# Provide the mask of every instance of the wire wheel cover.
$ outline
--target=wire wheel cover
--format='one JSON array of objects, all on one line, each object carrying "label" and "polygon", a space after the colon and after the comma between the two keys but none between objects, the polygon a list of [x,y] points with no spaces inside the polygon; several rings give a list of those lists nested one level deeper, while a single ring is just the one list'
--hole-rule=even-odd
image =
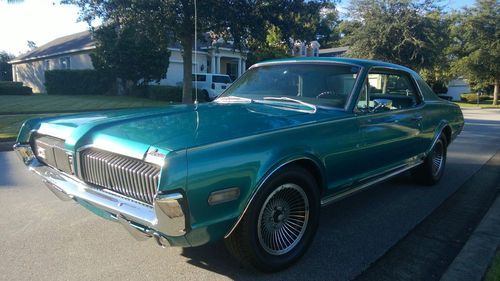
[{"label": "wire wheel cover", "polygon": [[257,228],[259,242],[266,252],[272,255],[282,255],[292,250],[300,241],[306,230],[309,219],[309,204],[306,193],[299,185],[289,183],[280,186],[269,195],[262,206],[259,216]]},{"label": "wire wheel cover", "polygon": [[442,141],[438,141],[435,146],[432,152],[432,175],[437,176],[440,172],[443,166],[444,158],[444,150],[443,143]]}]

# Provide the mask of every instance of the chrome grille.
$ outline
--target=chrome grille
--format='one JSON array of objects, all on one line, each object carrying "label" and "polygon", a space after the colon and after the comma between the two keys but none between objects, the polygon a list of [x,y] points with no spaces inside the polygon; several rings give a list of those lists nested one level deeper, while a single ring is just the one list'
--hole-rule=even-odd
[{"label": "chrome grille", "polygon": [[148,204],[152,204],[157,189],[160,171],[160,167],[140,160],[101,150],[91,148],[82,151],[80,160],[82,176],[83,180],[96,186],[101,187]]},{"label": "chrome grille", "polygon": [[64,149],[64,140],[50,136],[42,135],[35,135],[33,143],[33,150],[39,161],[47,165],[51,166],[60,170],[67,173],[72,174],[72,154]]}]

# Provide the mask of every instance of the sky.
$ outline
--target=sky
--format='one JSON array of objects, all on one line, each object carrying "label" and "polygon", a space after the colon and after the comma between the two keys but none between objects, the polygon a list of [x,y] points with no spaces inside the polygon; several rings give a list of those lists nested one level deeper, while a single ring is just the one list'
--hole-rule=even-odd
[{"label": "sky", "polygon": [[[77,22],[78,16],[78,9],[76,6],[60,5],[58,0],[25,0],[21,2],[8,5],[6,0],[0,0],[0,51],[5,51],[16,56],[28,51],[27,40],[33,41],[40,46],[59,37],[79,32],[88,29],[87,23],[81,22]],[[471,6],[475,0],[444,0],[440,1],[453,9],[458,9],[464,6]],[[347,0],[342,0],[341,9],[346,6]]]}]

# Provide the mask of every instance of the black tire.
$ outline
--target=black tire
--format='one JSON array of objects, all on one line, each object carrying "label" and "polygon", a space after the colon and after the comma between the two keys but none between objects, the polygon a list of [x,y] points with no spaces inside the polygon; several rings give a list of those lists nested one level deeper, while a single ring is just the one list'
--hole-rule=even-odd
[{"label": "black tire", "polygon": [[432,149],[425,159],[423,163],[415,168],[412,172],[412,174],[416,182],[426,185],[433,185],[439,182],[442,177],[444,170],[446,162],[447,154],[447,139],[442,133],[439,138],[434,145]]},{"label": "black tire", "polygon": [[[318,185],[313,176],[305,169],[299,166],[291,166],[280,170],[267,181],[256,195],[239,225],[225,241],[228,250],[246,266],[252,266],[264,272],[273,272],[285,269],[294,263],[305,253],[314,237],[319,221],[320,205]],[[273,233],[282,238],[280,242],[270,239]],[[285,235],[292,235],[285,241]],[[297,221],[303,219],[303,224]],[[293,203],[288,205],[282,202]],[[301,218],[300,213],[305,215]],[[303,208],[304,212],[300,212]]]}]

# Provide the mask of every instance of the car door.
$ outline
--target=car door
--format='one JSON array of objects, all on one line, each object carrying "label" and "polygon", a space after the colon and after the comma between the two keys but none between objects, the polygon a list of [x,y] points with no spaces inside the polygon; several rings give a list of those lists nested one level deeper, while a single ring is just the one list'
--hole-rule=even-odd
[{"label": "car door", "polygon": [[423,117],[420,112],[423,101],[411,75],[403,71],[380,68],[372,68],[369,73],[355,109],[358,114],[358,122],[362,138],[363,153],[366,160],[357,167],[363,176],[376,174],[401,165],[421,152],[421,122]]}]

